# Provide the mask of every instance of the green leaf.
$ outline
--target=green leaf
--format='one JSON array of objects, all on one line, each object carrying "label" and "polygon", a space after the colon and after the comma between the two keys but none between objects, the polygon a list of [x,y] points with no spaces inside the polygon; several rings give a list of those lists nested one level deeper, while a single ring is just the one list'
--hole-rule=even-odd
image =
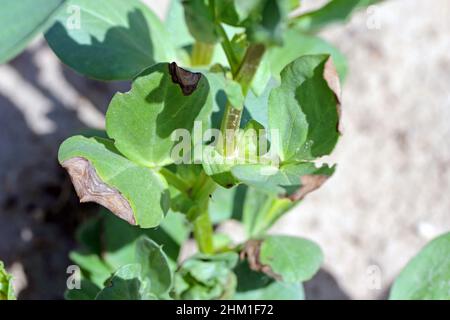
[{"label": "green leaf", "polygon": [[259,164],[238,165],[233,167],[231,171],[234,177],[240,181],[261,191],[270,194],[274,194],[284,198],[288,198],[293,201],[302,200],[305,195],[321,186],[334,172],[334,167],[330,167],[325,164],[317,169],[314,163],[308,162],[297,163],[285,164],[278,168],[272,166]]},{"label": "green leaf", "polygon": [[164,21],[165,27],[172,40],[172,42],[176,48],[181,48],[188,45],[192,44],[194,41],[187,27],[185,18],[183,5],[181,4],[181,0],[171,0],[170,3],[166,18]]},{"label": "green leaf", "polygon": [[301,161],[313,159],[331,153],[337,142],[339,135],[338,127],[339,123],[339,98],[340,94],[339,81],[335,70],[328,55],[312,55],[299,58],[285,67],[281,74],[281,85],[271,91],[269,99],[269,121],[271,130],[279,130],[279,140],[277,153],[283,162],[292,161]]},{"label": "green leaf", "polygon": [[149,279],[150,286],[149,291],[157,296],[161,296],[167,293],[172,284],[172,272],[169,266],[168,259],[160,246],[152,240],[142,236],[136,243],[136,262],[141,265],[141,278]]},{"label": "green leaf", "polygon": [[57,18],[57,22],[46,34],[47,42],[59,58],[66,64],[80,73],[99,80],[127,80],[131,79],[144,69],[158,62],[173,60],[175,54],[167,32],[162,23],[148,7],[137,0],[95,0],[69,0],[67,6],[73,10],[61,11]]},{"label": "green leaf", "polygon": [[294,20],[295,25],[300,28],[307,31],[315,31],[329,24],[339,22],[345,22],[356,9],[375,4],[382,0],[330,0],[326,5],[318,9],[299,16]]},{"label": "green leaf", "polygon": [[[134,80],[130,91],[126,93],[119,93],[114,96],[109,106],[106,116],[106,124],[108,136],[113,139],[118,150],[128,158],[144,166],[152,167],[165,165],[175,162],[170,153],[173,147],[179,141],[173,141],[172,135],[175,130],[187,129],[190,133],[194,126],[194,121],[208,119],[212,110],[212,102],[208,100],[209,86],[205,77],[199,73],[193,74],[172,64],[177,71],[169,71],[169,64],[163,63],[153,66],[145,71]],[[177,72],[182,72],[187,79],[178,79],[177,82],[187,82],[182,85],[174,82],[172,72],[175,77]]]},{"label": "green leaf", "polygon": [[13,278],[10,274],[9,275],[5,269],[2,261],[0,261],[0,300],[15,300],[16,298],[14,294],[13,287]]},{"label": "green leaf", "polygon": [[238,279],[238,283],[235,294],[233,297],[234,300],[304,300],[304,293],[302,283],[288,283],[277,281],[263,273],[254,271],[250,269],[247,262],[243,260],[234,270]]},{"label": "green leaf", "polygon": [[186,23],[189,30],[191,34],[197,41],[207,43],[213,44],[218,42],[220,38],[216,31],[216,27],[213,13],[208,4],[206,0],[185,0],[181,3],[183,3],[185,15]]},{"label": "green leaf", "polygon": [[96,300],[150,300],[157,299],[146,289],[150,287],[149,280],[145,278],[142,282],[140,278],[141,272],[141,266],[138,264],[130,264],[122,267],[107,281],[105,288],[100,291],[96,297]]},{"label": "green leaf", "polygon": [[249,0],[247,1],[235,0],[216,1],[216,12],[219,19],[225,23],[234,26],[245,27],[248,38],[250,42],[263,43],[269,45],[280,45],[283,40],[283,33],[287,27],[288,15],[291,5],[290,0]]},{"label": "green leaf", "polygon": [[242,218],[242,214],[244,202],[246,198],[247,187],[244,185],[240,185],[234,188],[228,189],[218,186],[212,195],[209,204],[208,208],[211,219],[214,224],[217,224],[226,220],[230,219],[234,219],[240,221]]},{"label": "green leaf", "polygon": [[429,243],[409,262],[396,279],[391,289],[389,299],[394,300],[450,300],[450,233],[446,233],[433,240]]},{"label": "green leaf", "polygon": [[81,268],[83,275],[98,287],[102,287],[104,283],[111,275],[114,270],[103,261],[100,256],[94,253],[82,251],[74,251],[69,254],[70,259],[78,266]]},{"label": "green leaf", "polygon": [[18,55],[38,33],[50,26],[56,13],[64,7],[65,0],[3,0],[1,4],[0,17],[0,63],[4,63]]},{"label": "green leaf", "polygon": [[289,236],[268,236],[261,240],[254,240],[247,242],[244,252],[247,257],[252,270],[263,272],[279,281],[287,283],[297,283],[306,281],[312,278],[319,269],[323,259],[322,251],[318,245],[308,240],[301,238]]},{"label": "green leaf", "polygon": [[233,252],[228,252],[210,256],[202,255],[196,255],[184,261],[180,268],[175,275],[174,290],[174,294],[177,299],[192,299],[199,300],[222,299],[230,298],[234,292],[236,284],[236,278],[232,270],[238,262],[238,255]]},{"label": "green leaf", "polygon": [[116,149],[110,140],[98,138],[86,138],[78,135],[68,139],[61,145],[58,157],[61,164],[68,170],[81,202],[92,201],[97,202],[108,208],[123,219],[134,225],[138,225],[144,228],[155,227],[160,223],[169,208],[169,195],[166,182],[158,173],[150,169],[136,164],[123,157]]},{"label": "green leaf", "polygon": [[68,290],[66,291],[64,296],[66,300],[95,300],[96,297],[100,290],[101,290],[97,285],[90,281],[85,279],[82,279],[80,285],[80,289],[74,289]]},{"label": "green leaf", "polygon": [[284,34],[284,41],[282,46],[276,46],[268,48],[253,79],[252,86],[253,91],[258,95],[265,93],[265,88],[272,76],[278,84],[281,81],[280,74],[285,67],[296,59],[304,55],[321,54],[329,54],[332,58],[341,81],[344,81],[347,73],[347,62],[345,56],[331,44],[317,36],[305,34],[296,29],[289,29]]}]

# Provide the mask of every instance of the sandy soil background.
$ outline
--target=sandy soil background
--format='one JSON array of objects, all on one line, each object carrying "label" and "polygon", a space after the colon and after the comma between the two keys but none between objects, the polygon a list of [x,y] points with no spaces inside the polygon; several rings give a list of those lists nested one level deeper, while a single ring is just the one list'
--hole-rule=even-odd
[{"label": "sandy soil background", "polygon": [[[430,239],[450,229],[450,18],[450,0],[389,0],[357,15],[345,26],[334,26],[323,32],[323,36],[343,51],[348,58],[350,70],[343,92],[343,115],[344,135],[330,161],[338,163],[338,170],[334,177],[278,223],[272,232],[305,236],[317,241],[324,250],[325,262],[322,271],[306,286],[308,298],[371,299],[385,298],[392,280],[411,257]],[[61,64],[43,42],[37,39],[27,51],[8,64],[0,67],[0,257],[17,278],[16,285],[21,298],[61,299],[65,284],[65,271],[68,264],[67,253],[74,245],[73,228],[93,207],[78,204],[67,178],[56,162],[57,147],[63,139],[85,128],[102,128],[103,114],[114,91],[127,89],[127,83],[104,84],[83,78]],[[149,1],[161,16],[165,13],[166,2]],[[316,6],[317,1],[305,0],[306,6]]]}]

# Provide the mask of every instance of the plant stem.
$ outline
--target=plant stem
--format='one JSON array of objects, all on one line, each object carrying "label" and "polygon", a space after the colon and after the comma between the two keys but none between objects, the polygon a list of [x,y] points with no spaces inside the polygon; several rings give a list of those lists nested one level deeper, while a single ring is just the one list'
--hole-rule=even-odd
[{"label": "plant stem", "polygon": [[208,254],[214,253],[213,238],[213,226],[208,213],[209,199],[210,196],[217,186],[217,184],[208,176],[203,172],[199,178],[200,183],[196,184],[192,196],[197,205],[195,209],[197,212],[193,211],[193,225],[194,237],[197,243],[200,252]]},{"label": "plant stem", "polygon": [[[260,63],[265,51],[264,45],[260,44],[252,44],[248,47],[242,62],[237,70],[233,75],[234,80],[240,84],[245,98],[251,85],[251,83]],[[234,133],[231,136],[226,133],[230,130],[233,132],[239,129],[243,107],[239,109],[233,107],[230,103],[227,102],[223,120],[222,118],[221,130],[224,140],[224,153],[228,155],[234,152],[235,145],[234,142]],[[226,146],[231,146],[231,150],[227,150]]]},{"label": "plant stem", "polygon": [[192,51],[191,58],[191,65],[194,66],[198,66],[209,65],[212,59],[213,54],[215,45],[207,43],[196,41],[194,44]]},{"label": "plant stem", "polygon": [[196,242],[200,252],[208,254],[214,253],[213,238],[213,227],[207,210],[199,215],[196,219],[193,224],[193,231]]},{"label": "plant stem", "polygon": [[190,187],[181,179],[174,173],[168,169],[166,168],[160,168],[162,169],[158,172],[162,175],[163,175],[167,182],[172,185],[179,190],[185,193],[189,192]]}]

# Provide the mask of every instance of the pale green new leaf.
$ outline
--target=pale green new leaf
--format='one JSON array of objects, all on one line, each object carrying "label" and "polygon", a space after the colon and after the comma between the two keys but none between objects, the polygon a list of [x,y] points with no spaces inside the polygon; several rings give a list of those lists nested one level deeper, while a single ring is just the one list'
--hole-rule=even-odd
[{"label": "pale green new leaf", "polygon": [[[74,170],[71,175],[73,181],[82,186],[77,191],[82,201],[95,201],[107,207],[131,224],[136,224],[144,228],[155,227],[160,223],[169,208],[169,195],[166,181],[155,171],[132,162],[120,154],[110,140],[98,138],[86,138],[79,135],[68,139],[61,145],[58,156],[59,162],[69,170]],[[129,206],[132,210],[115,210],[119,199],[123,208]],[[97,177],[93,176],[93,168]]]},{"label": "pale green new leaf", "polygon": [[323,255],[319,246],[313,242],[303,238],[288,236],[269,236],[262,240],[259,255],[259,263],[270,267],[271,272],[280,277],[283,282],[290,283],[297,283],[306,281],[312,278],[319,269],[323,259]]},{"label": "pale green new leaf", "polygon": [[46,39],[52,49],[63,62],[81,74],[100,80],[127,80],[131,79],[144,69],[158,62],[174,60],[175,52],[169,37],[162,23],[154,13],[145,5],[138,0],[68,0],[67,9],[58,14],[57,21],[46,34]]},{"label": "pale green new leaf", "polygon": [[331,153],[335,146],[340,135],[338,130],[339,120],[339,101],[340,89],[337,74],[328,55],[310,55],[298,58],[287,66],[281,73],[281,85],[271,91],[269,99],[269,124],[271,130],[278,130],[279,134],[277,153],[283,162],[300,161],[310,160]]},{"label": "pale green new leaf", "polygon": [[27,45],[39,32],[43,31],[53,23],[55,14],[64,7],[65,0],[4,0],[1,2],[0,19],[0,63],[4,63],[13,58],[23,50]]},{"label": "pale green new leaf", "polygon": [[171,156],[171,151],[174,145],[179,143],[171,137],[175,130],[186,130],[190,132],[194,126],[194,121],[208,119],[212,110],[212,105],[209,99],[209,85],[205,77],[201,75],[195,89],[190,94],[185,94],[179,84],[174,83],[167,63],[161,63],[151,67],[138,76],[133,82],[131,90],[126,93],[117,93],[113,98],[109,106],[106,116],[106,125],[108,136],[113,139],[118,150],[128,158],[144,166],[153,167],[167,165],[174,162]]},{"label": "pale green new leaf", "polygon": [[391,289],[389,299],[394,300],[450,300],[450,233],[446,233],[433,240],[429,243],[409,262],[396,279]]}]

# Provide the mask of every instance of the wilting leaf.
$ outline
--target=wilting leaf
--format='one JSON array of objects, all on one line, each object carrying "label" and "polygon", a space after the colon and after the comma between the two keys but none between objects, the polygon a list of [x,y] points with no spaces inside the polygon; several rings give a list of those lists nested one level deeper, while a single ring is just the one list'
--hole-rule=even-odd
[{"label": "wilting leaf", "polygon": [[137,0],[94,0],[69,0],[67,6],[68,10],[61,11],[57,18],[57,22],[46,34],[46,38],[50,46],[61,60],[79,73],[101,80],[127,80],[131,79],[144,69],[158,62],[173,60],[175,54],[169,37],[162,23],[148,7]]},{"label": "wilting leaf", "polygon": [[389,299],[394,300],[450,300],[450,233],[446,233],[433,240],[428,244],[409,262],[396,279],[391,289]]},{"label": "wilting leaf", "polygon": [[81,202],[93,201],[97,202],[111,210],[116,215],[134,225],[138,225],[144,228],[157,226],[161,221],[169,208],[169,196],[165,180],[157,173],[148,168],[136,164],[123,157],[115,148],[110,140],[98,138],[86,138],[79,135],[68,139],[61,145],[58,156],[60,164],[67,169],[70,175]]},{"label": "wilting leaf", "polygon": [[2,261],[0,261],[0,300],[14,300],[16,299],[14,293],[12,280],[13,282],[13,277],[9,274],[7,272],[4,268],[4,266]]},{"label": "wilting leaf", "polygon": [[318,245],[308,240],[301,238],[289,236],[268,236],[261,240],[252,240],[248,241],[240,257],[244,257],[248,260],[250,268],[255,271],[263,272],[275,279],[287,283],[296,283],[303,282],[310,279],[319,269],[323,259],[323,255]]},{"label": "wilting leaf", "polygon": [[271,91],[269,99],[269,121],[271,130],[279,130],[279,140],[277,152],[283,162],[290,161],[303,161],[329,154],[334,148],[340,135],[338,131],[340,103],[338,90],[335,85],[339,83],[337,75],[329,57],[325,55],[314,55],[300,57],[287,66],[281,73],[281,85]]},{"label": "wilting leaf", "polygon": [[318,9],[299,16],[294,20],[295,25],[300,28],[307,31],[315,31],[329,24],[339,22],[345,22],[356,9],[375,4],[382,0],[330,0],[326,5]]},{"label": "wilting leaf", "polygon": [[243,261],[234,269],[238,280],[238,284],[233,299],[238,300],[304,300],[304,291],[301,283],[288,283],[277,281],[263,273],[254,271],[249,268],[247,261]]},{"label": "wilting leaf", "polygon": [[52,24],[54,16],[64,7],[65,0],[4,0],[1,2],[0,19],[0,63],[4,63],[13,58],[22,51],[33,38],[40,32],[44,30]]},{"label": "wilting leaf", "polygon": [[174,162],[171,156],[172,147],[179,142],[172,140],[173,131],[184,129],[190,131],[194,128],[194,120],[204,120],[208,118],[212,109],[211,101],[208,100],[209,86],[204,76],[175,68],[166,63],[162,63],[153,66],[142,73],[133,82],[131,91],[124,93],[117,93],[113,98],[109,106],[106,117],[106,124],[108,136],[113,139],[118,150],[128,158],[142,165],[150,167],[161,166]]},{"label": "wilting leaf", "polygon": [[345,56],[341,52],[328,42],[316,36],[303,33],[296,29],[289,29],[284,34],[284,41],[282,46],[275,46],[268,48],[263,57],[252,83],[252,89],[258,96],[266,92],[265,88],[272,76],[277,83],[281,82],[280,73],[285,67],[296,59],[304,55],[321,54],[330,54],[342,81],[345,79],[347,72],[347,64]]},{"label": "wilting leaf", "polygon": [[174,290],[174,294],[177,299],[193,299],[197,300],[214,299],[228,299],[233,295],[236,284],[236,278],[232,270],[236,265],[238,258],[237,254],[233,252],[229,252],[210,256],[202,255],[194,256],[183,262],[180,268],[175,275]]}]

